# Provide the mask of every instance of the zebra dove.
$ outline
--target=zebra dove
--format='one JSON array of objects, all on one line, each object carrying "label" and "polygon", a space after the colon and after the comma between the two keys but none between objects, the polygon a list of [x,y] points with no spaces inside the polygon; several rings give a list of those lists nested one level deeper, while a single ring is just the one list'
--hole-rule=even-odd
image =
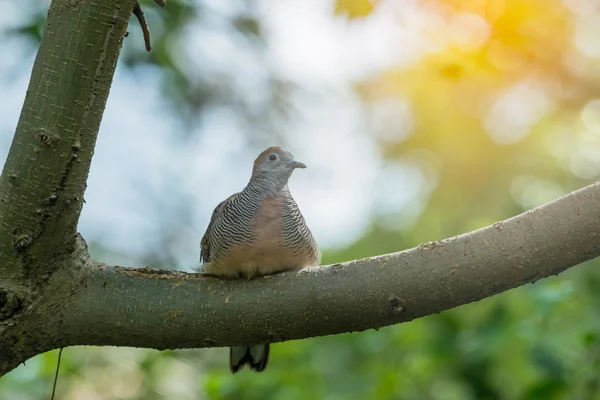
[{"label": "zebra dove", "polygon": [[[288,181],[295,168],[306,168],[305,164],[294,160],[293,155],[285,149],[278,146],[272,146],[263,151],[255,160],[250,180],[242,191],[234,194],[216,206],[201,242],[200,259],[202,263],[201,271],[207,274],[225,278],[251,278],[320,264],[321,255],[314,238],[288,188]],[[253,370],[260,372],[266,368],[269,357],[269,343],[249,346],[239,346],[230,348],[230,370],[235,373],[247,364]]]}]

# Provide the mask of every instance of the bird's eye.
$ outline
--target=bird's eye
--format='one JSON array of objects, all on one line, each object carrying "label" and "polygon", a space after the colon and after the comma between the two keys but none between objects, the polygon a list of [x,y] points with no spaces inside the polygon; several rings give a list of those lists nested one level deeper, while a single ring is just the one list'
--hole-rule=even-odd
[{"label": "bird's eye", "polygon": [[270,161],[274,161],[277,160],[277,155],[275,154],[270,154],[268,158]]}]

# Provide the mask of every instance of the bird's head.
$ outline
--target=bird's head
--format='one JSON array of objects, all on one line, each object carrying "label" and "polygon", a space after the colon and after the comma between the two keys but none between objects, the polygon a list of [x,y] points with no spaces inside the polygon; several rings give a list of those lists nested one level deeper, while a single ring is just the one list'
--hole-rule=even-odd
[{"label": "bird's head", "polygon": [[254,162],[253,173],[253,177],[259,177],[281,183],[286,184],[294,169],[299,168],[306,168],[306,164],[294,160],[293,154],[284,148],[277,146],[271,146],[265,150],[258,156]]}]

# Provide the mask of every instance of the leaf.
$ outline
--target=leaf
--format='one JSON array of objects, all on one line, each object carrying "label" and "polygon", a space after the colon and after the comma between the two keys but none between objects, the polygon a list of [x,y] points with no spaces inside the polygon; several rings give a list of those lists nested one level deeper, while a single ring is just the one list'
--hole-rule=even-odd
[{"label": "leaf", "polygon": [[377,0],[337,0],[335,6],[335,14],[340,15],[344,15],[351,19],[365,17],[369,15],[374,9],[374,5],[373,3]]}]

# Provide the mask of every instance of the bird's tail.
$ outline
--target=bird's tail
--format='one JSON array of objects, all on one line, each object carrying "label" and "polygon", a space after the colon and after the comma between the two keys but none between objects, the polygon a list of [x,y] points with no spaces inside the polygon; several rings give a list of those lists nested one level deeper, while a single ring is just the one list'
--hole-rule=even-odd
[{"label": "bird's tail", "polygon": [[230,347],[230,368],[232,373],[235,373],[239,370],[247,363],[251,369],[257,372],[261,372],[266,368],[269,358],[269,354],[270,348],[269,344],[261,344],[259,345]]}]

